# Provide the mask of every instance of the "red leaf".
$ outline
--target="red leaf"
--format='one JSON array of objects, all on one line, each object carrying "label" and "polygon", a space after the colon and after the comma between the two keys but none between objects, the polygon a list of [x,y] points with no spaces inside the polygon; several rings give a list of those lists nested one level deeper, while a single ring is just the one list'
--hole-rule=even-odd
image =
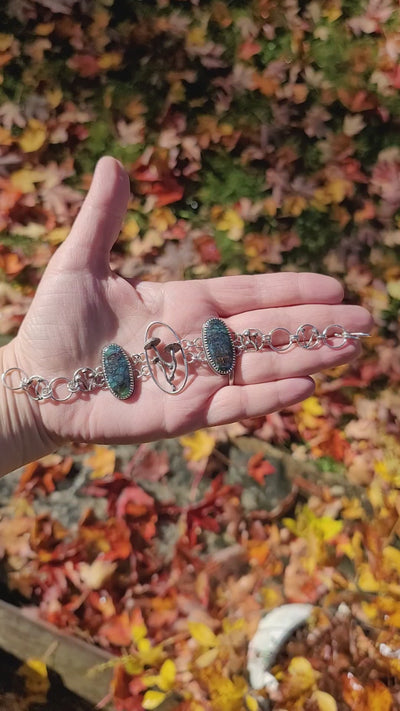
[{"label": "red leaf", "polygon": [[205,263],[220,263],[221,259],[221,254],[217,246],[213,237],[205,234],[206,235],[202,235],[195,239],[195,243],[196,247],[200,254],[201,259]]},{"label": "red leaf", "polygon": [[169,457],[167,451],[158,452],[147,445],[143,444],[138,449],[128,465],[125,473],[133,478],[156,482],[163,478],[169,472]]},{"label": "red leaf", "polygon": [[154,499],[145,492],[141,487],[134,485],[125,488],[118,498],[116,505],[116,515],[118,519],[128,515],[138,517],[145,515],[154,510]]},{"label": "red leaf", "polygon": [[75,54],[69,59],[67,63],[70,68],[74,70],[82,77],[88,78],[92,78],[98,75],[100,71],[100,68],[97,59],[91,55],[87,54]]}]

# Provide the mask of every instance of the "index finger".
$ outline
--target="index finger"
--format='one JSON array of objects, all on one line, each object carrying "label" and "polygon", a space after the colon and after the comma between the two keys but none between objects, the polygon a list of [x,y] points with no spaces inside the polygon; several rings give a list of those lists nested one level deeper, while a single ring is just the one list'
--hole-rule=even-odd
[{"label": "index finger", "polygon": [[221,277],[207,280],[207,287],[209,302],[214,305],[216,313],[220,316],[227,317],[247,311],[264,308],[305,304],[339,304],[343,299],[344,294],[342,285],[335,279],[329,276],[312,273],[283,272],[279,273],[256,275],[244,275]]}]

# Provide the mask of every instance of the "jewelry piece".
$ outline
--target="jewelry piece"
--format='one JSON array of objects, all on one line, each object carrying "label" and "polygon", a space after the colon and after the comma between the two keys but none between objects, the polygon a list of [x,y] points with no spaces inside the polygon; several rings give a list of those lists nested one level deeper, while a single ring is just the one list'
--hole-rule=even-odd
[{"label": "jewelry piece", "polygon": [[207,320],[202,327],[202,341],[207,361],[212,370],[218,374],[223,375],[228,375],[233,371],[236,360],[236,356],[232,337],[225,323],[221,319],[213,317]]},{"label": "jewelry piece", "polygon": [[135,383],[133,369],[129,356],[125,352],[118,344],[112,343],[102,348],[102,367],[105,380],[113,395],[119,399],[128,399],[133,394]]},{"label": "jewelry piece", "polygon": [[[310,350],[324,345],[335,350],[342,348],[348,341],[369,337],[368,333],[347,331],[344,327],[337,324],[328,325],[321,333],[313,324],[303,324],[293,333],[284,327],[278,327],[265,334],[257,328],[250,328],[240,333],[232,334],[222,319],[213,316],[202,325],[202,336],[193,340],[181,339],[170,325],[160,321],[153,321],[147,326],[145,334],[144,352],[129,355],[122,347],[115,343],[107,344],[102,350],[102,366],[94,369],[87,367],[78,368],[70,379],[64,376],[57,376],[50,380],[38,375],[29,376],[17,365],[6,370],[1,377],[3,385],[11,391],[22,391],[38,402],[52,400],[56,402],[66,402],[75,395],[89,393],[106,388],[119,400],[129,399],[135,391],[135,380],[151,378],[160,390],[169,394],[179,394],[187,384],[190,366],[206,366],[219,375],[227,375],[229,384],[233,383],[234,370],[238,357],[247,352],[273,351],[282,353],[295,346]],[[174,340],[163,346],[161,338],[153,333],[157,329],[161,332],[172,334]],[[17,383],[11,383],[16,373],[18,379]],[[175,379],[180,379],[179,385],[175,384]]]},{"label": "jewelry piece", "polygon": [[[155,383],[163,392],[177,394],[182,391],[187,382],[188,376],[188,363],[184,348],[181,340],[174,330],[168,325],[159,321],[153,321],[146,327],[144,349],[146,360],[150,375]],[[157,337],[150,337],[152,329],[158,326],[164,327],[169,330],[173,335],[176,340],[163,348],[163,355],[159,349],[161,339]],[[177,358],[178,354],[181,354],[184,370],[183,380],[178,388],[173,382],[178,368],[178,362]],[[157,366],[159,370],[169,385],[169,389],[162,386],[159,380],[154,366]],[[151,350],[155,354],[151,358]]]}]

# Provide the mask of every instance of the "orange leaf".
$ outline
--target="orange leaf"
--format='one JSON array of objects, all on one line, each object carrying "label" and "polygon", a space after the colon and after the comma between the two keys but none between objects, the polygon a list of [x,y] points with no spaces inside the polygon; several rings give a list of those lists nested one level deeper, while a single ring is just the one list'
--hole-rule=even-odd
[{"label": "orange leaf", "polygon": [[277,80],[271,77],[265,76],[255,73],[253,75],[253,81],[255,88],[259,90],[262,94],[268,97],[274,96],[277,90],[279,85]]},{"label": "orange leaf", "polygon": [[269,461],[264,459],[264,454],[261,452],[255,454],[249,459],[248,464],[248,473],[255,481],[261,485],[263,485],[265,477],[270,475],[276,473],[276,468]]},{"label": "orange leaf", "polygon": [[131,626],[131,622],[128,613],[125,611],[118,615],[117,615],[103,625],[99,630],[99,634],[107,639],[114,646],[126,647],[130,645],[132,641]]},{"label": "orange leaf", "polygon": [[261,46],[259,43],[249,39],[244,42],[240,45],[238,55],[240,59],[247,60],[253,56],[259,53]]},{"label": "orange leaf", "polygon": [[9,277],[14,277],[18,275],[24,268],[26,264],[26,260],[18,255],[5,249],[0,246],[0,269]]},{"label": "orange leaf", "polygon": [[391,711],[393,703],[393,698],[387,686],[378,680],[373,680],[368,683],[366,689],[366,708],[370,711]]},{"label": "orange leaf", "polygon": [[342,677],[343,688],[342,686],[343,698],[352,711],[368,711],[365,704],[366,698],[366,694],[364,686],[361,683],[350,671]]}]

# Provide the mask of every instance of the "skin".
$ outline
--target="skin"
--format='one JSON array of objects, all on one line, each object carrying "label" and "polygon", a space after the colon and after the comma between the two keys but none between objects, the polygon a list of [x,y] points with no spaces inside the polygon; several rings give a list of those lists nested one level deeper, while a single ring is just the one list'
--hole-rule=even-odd
[{"label": "skin", "polygon": [[[285,273],[166,283],[134,282],[121,277],[109,268],[110,251],[119,233],[129,197],[129,178],[121,166],[114,158],[104,157],[97,164],[91,187],[69,236],[53,256],[44,274],[34,299],[16,338],[0,351],[0,373],[13,366],[21,367],[28,375],[39,374],[49,380],[57,376],[72,377],[73,371],[82,366],[96,367],[100,364],[101,348],[108,343],[117,342],[129,353],[142,352],[146,327],[150,321],[159,320],[171,325],[182,338],[192,339],[200,335],[203,322],[211,316],[220,316],[235,333],[252,326],[266,332],[281,325],[293,333],[302,323],[312,323],[322,331],[327,324],[340,324],[350,331],[368,332],[372,326],[371,315],[363,307],[342,304],[343,290],[339,282],[330,277],[307,273]],[[36,402],[22,392],[11,392],[0,384],[0,410],[4,415],[0,436],[1,474],[52,451],[66,441],[115,443],[148,441],[175,436],[200,428],[265,414],[295,403],[312,395],[314,385],[310,374],[351,360],[359,354],[361,344],[350,340],[342,349],[333,351],[325,345],[310,351],[295,346],[285,353],[244,353],[236,365],[234,385],[228,385],[228,377],[217,375],[206,367],[191,370],[188,385],[178,396],[162,393],[149,378],[138,383],[132,398],[119,402],[107,389],[74,397],[66,403]]]}]

